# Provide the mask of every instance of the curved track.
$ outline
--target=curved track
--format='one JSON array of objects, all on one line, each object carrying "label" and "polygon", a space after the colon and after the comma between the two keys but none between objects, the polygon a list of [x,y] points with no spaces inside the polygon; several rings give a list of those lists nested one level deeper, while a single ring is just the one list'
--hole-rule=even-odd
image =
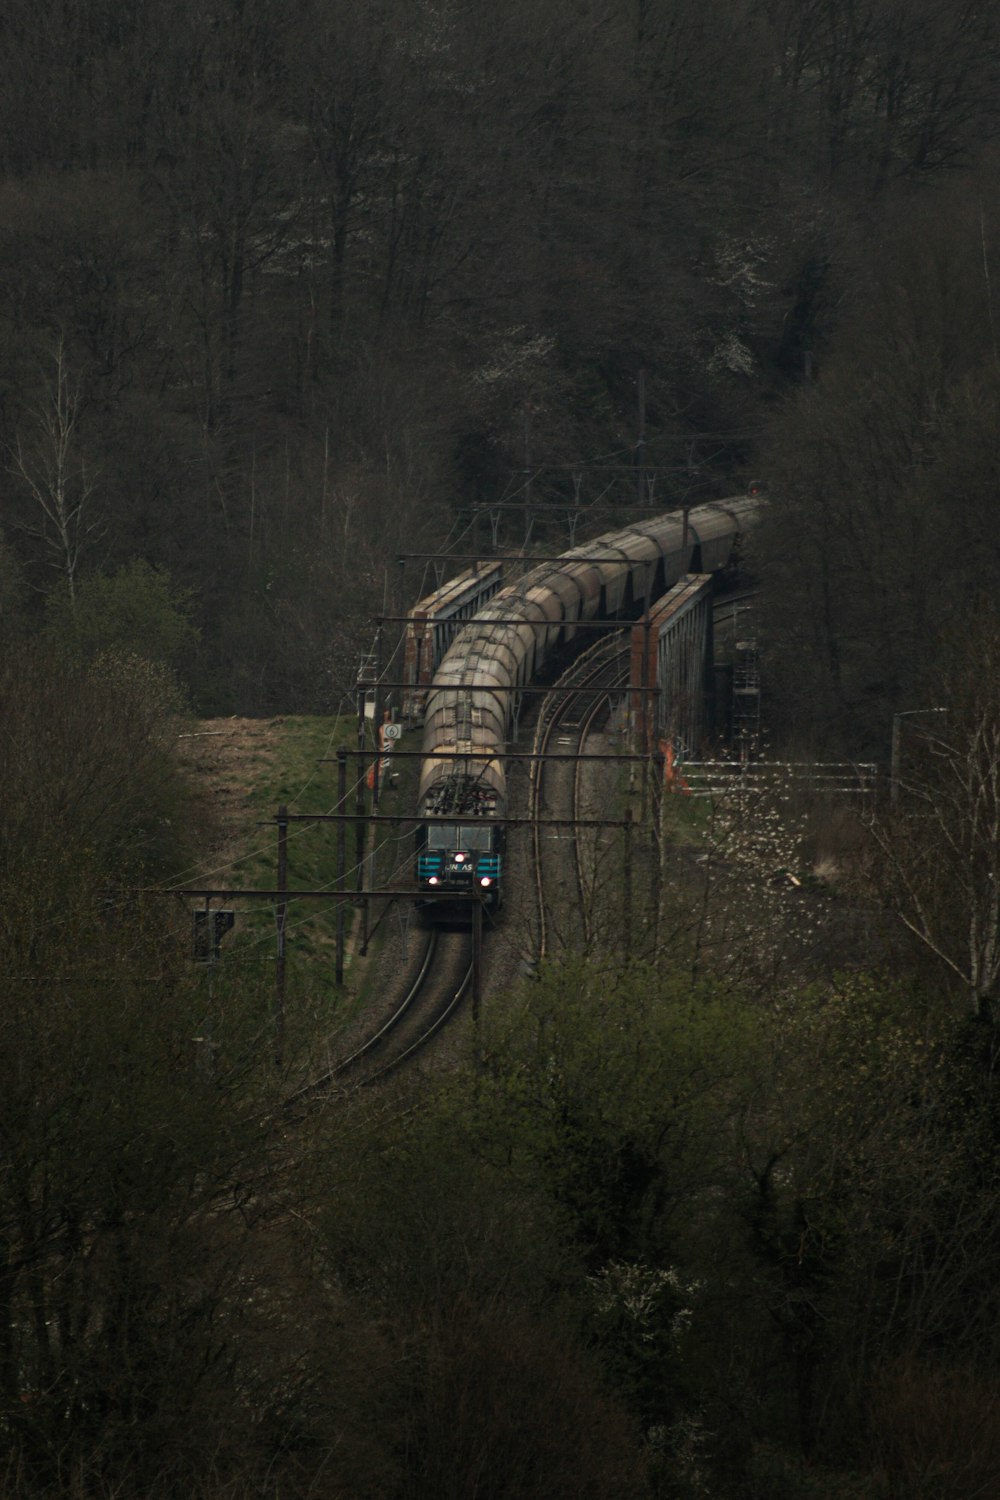
[{"label": "curved track", "polygon": [[[539,712],[532,749],[538,758],[550,750],[576,758],[572,761],[533,759],[529,773],[528,811],[531,822],[530,857],[536,919],[535,958],[541,959],[558,950],[590,950],[601,938],[593,917],[603,906],[599,872],[605,868],[608,840],[599,829],[582,832],[569,826],[607,815],[618,771],[605,778],[594,792],[595,763],[586,753],[588,739],[597,732],[611,700],[628,683],[628,625],[580,655],[546,697]],[[375,1082],[419,1055],[457,1011],[474,979],[471,933],[431,929],[413,980],[380,1026],[343,1059],[293,1095],[290,1104],[347,1084]],[[753,597],[752,593],[718,601],[720,610],[737,608]],[[543,824],[563,820],[566,826],[546,829]]]},{"label": "curved track", "polygon": [[459,1008],[471,984],[473,973],[471,934],[431,929],[414,978],[383,1024],[343,1059],[291,1095],[289,1105],[303,1102],[343,1085],[368,1085],[388,1076],[404,1063],[412,1060],[434,1039]]},{"label": "curved track", "polygon": [[[556,948],[590,947],[593,939],[594,871],[594,840],[581,841],[578,831],[567,828],[545,829],[546,815],[578,824],[582,817],[587,741],[597,722],[607,715],[611,693],[620,687],[627,676],[627,647],[623,663],[622,634],[616,633],[582,655],[564,675],[544,701],[535,732],[533,754],[543,758],[548,751],[576,756],[574,763],[533,759],[529,787],[529,815],[532,821],[532,861],[537,919],[536,958],[543,959]],[[569,871],[568,850],[572,843],[572,875]]]}]

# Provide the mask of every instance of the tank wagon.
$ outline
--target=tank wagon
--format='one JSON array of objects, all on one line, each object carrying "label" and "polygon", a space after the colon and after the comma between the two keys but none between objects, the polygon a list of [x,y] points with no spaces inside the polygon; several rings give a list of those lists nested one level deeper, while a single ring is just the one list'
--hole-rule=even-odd
[{"label": "tank wagon", "polygon": [[418,803],[417,866],[417,886],[436,900],[428,904],[436,919],[471,918],[468,903],[442,901],[449,893],[477,891],[488,907],[499,907],[503,891],[503,818],[508,810],[504,754],[519,695],[552,652],[575,639],[580,621],[635,617],[688,572],[714,573],[731,562],[739,535],[752,523],[761,503],[756,497],[739,497],[691,509],[686,515],[672,513],[604,535],[567,552],[555,563],[543,563],[500,591],[467,623],[439,661],[427,694]]}]

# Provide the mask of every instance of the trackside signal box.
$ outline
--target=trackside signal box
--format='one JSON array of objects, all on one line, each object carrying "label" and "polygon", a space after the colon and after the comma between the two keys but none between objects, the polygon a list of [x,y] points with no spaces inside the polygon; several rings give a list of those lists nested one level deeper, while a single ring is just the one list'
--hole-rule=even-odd
[{"label": "trackside signal box", "polygon": [[222,937],[233,928],[235,919],[234,910],[220,909],[209,911],[203,910],[192,911],[193,927],[193,958],[199,962],[210,962],[217,959]]}]

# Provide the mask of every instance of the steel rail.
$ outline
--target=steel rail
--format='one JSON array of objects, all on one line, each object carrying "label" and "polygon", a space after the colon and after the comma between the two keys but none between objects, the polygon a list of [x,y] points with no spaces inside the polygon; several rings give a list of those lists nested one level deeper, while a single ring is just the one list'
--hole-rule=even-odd
[{"label": "steel rail", "polygon": [[[437,955],[439,936],[437,929],[431,928],[414,979],[382,1025],[351,1052],[317,1077],[294,1092],[286,1102],[286,1109],[305,1102],[330,1090],[334,1085],[389,1043],[407,1020],[412,1019],[422,997],[428,989]],[[451,1017],[466,995],[473,977],[473,964],[471,959],[460,982],[455,986],[448,985],[451,992],[443,1005],[439,1005],[418,1035],[397,1053],[363,1078],[362,1083],[367,1086],[385,1077],[427,1045]]]},{"label": "steel rail", "polygon": [[[548,950],[548,920],[540,829],[554,820],[540,820],[539,816],[545,764],[552,758],[546,749],[553,735],[576,697],[595,692],[600,694],[595,707],[604,708],[608,690],[591,684],[591,678],[600,676],[607,668],[609,655],[617,658],[621,650],[620,639],[598,641],[577,659],[558,682],[550,688],[549,695],[542,708],[535,734],[534,745],[542,747],[541,753],[532,757],[530,805],[532,832],[532,854],[539,926],[538,959],[543,960]],[[559,824],[566,824],[578,832],[580,824],[574,805],[572,818],[556,820]],[[578,754],[566,758],[579,762]],[[573,680],[579,674],[583,681]]]},{"label": "steel rail", "polygon": [[[619,675],[609,686],[604,699],[599,699],[589,706],[582,721],[579,745],[579,753],[573,776],[573,813],[579,825],[581,823],[582,781],[585,762],[597,758],[584,755],[584,748],[598,716],[607,710],[611,693],[621,686],[621,657],[625,657],[625,675],[628,671],[628,645],[620,646],[612,661],[606,662],[605,667],[613,666]],[[592,901],[588,901],[585,886],[584,853],[578,838],[574,842],[574,854],[577,884],[583,929],[585,949],[589,950],[593,940]],[[594,865],[594,876],[596,881],[596,859]]]}]

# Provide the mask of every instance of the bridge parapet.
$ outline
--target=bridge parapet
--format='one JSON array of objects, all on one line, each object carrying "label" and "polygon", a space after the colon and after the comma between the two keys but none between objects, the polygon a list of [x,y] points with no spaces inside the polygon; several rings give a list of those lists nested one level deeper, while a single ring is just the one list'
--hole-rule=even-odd
[{"label": "bridge parapet", "polygon": [[426,690],[442,658],[464,623],[472,618],[499,590],[503,582],[503,564],[483,562],[466,569],[418,602],[411,612],[405,632],[403,679],[410,687],[404,692],[403,713],[406,718],[419,718],[423,712]]},{"label": "bridge parapet", "polygon": [[630,661],[630,709],[633,749],[652,754],[660,741],[668,738],[678,752],[693,753],[703,742],[709,721],[709,708],[712,685],[714,577],[710,574],[687,574],[651,607],[646,617],[632,626]]}]

